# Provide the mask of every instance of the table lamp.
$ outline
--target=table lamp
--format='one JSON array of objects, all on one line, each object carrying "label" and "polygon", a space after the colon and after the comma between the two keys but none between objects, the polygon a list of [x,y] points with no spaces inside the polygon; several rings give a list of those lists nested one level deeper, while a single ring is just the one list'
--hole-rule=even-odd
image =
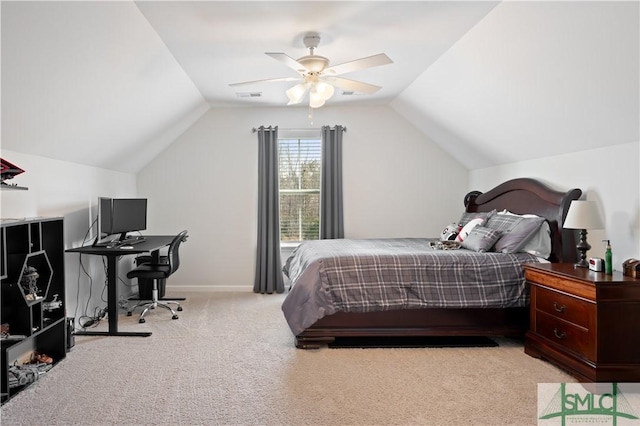
[{"label": "table lamp", "polygon": [[570,206],[562,228],[569,229],[580,229],[580,240],[576,247],[579,254],[579,260],[573,267],[588,267],[588,263],[586,259],[586,252],[592,247],[587,241],[587,229],[603,229],[604,225],[596,201],[573,200]]}]

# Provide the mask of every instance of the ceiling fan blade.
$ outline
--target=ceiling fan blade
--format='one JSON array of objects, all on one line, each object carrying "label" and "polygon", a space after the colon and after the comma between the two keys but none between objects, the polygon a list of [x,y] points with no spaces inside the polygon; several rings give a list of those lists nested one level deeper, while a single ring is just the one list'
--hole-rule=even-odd
[{"label": "ceiling fan blade", "polygon": [[323,77],[322,80],[335,86],[345,90],[358,92],[366,94],[372,94],[376,92],[381,89],[381,87],[367,83],[349,79],[337,77]]},{"label": "ceiling fan blade", "polygon": [[293,81],[299,81],[302,79],[295,77],[285,77],[281,78],[276,78],[259,80],[242,82],[229,84],[229,86],[237,86],[255,84],[259,83],[272,82]]},{"label": "ceiling fan blade", "polygon": [[294,59],[284,53],[265,52],[265,54],[273,58],[299,73],[301,76],[310,71],[306,67]]},{"label": "ceiling fan blade", "polygon": [[337,75],[356,71],[364,69],[388,64],[393,62],[385,53],[375,55],[358,59],[348,62],[336,65],[328,68],[323,71],[323,74],[327,75]]}]

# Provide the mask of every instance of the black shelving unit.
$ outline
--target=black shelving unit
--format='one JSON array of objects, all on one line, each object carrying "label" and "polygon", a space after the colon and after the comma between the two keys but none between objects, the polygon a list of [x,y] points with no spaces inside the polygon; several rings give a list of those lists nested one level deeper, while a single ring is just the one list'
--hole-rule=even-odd
[{"label": "black shelving unit", "polygon": [[3,220],[0,229],[0,275],[1,321],[3,328],[8,327],[8,336],[1,339],[1,398],[3,403],[31,384],[33,380],[24,378],[16,386],[10,378],[10,366],[28,363],[34,351],[52,357],[54,365],[66,356],[67,344],[66,308],[65,302],[64,245],[64,227],[62,218],[40,218],[25,220]]},{"label": "black shelving unit", "polygon": [[3,182],[4,183],[0,184],[0,189],[5,190],[28,190],[28,188],[27,187],[19,186],[15,184],[7,184]]}]

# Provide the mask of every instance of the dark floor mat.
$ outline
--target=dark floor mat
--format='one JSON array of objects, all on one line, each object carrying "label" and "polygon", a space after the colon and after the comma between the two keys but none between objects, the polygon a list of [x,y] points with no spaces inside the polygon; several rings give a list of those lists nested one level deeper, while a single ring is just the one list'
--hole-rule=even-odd
[{"label": "dark floor mat", "polygon": [[410,348],[433,347],[494,347],[499,345],[495,341],[487,337],[467,336],[408,336],[404,337],[339,337],[327,346],[331,348]]}]

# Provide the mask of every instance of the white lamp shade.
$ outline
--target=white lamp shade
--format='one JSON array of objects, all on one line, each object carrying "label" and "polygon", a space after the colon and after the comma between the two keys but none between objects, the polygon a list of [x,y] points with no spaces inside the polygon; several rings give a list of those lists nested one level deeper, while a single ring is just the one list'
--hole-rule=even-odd
[{"label": "white lamp shade", "polygon": [[326,100],[330,99],[333,95],[335,90],[333,86],[327,83],[320,81],[322,82],[318,82],[315,86],[315,90],[322,99],[326,101]]},{"label": "white lamp shade", "polygon": [[574,200],[571,204],[566,217],[563,227],[569,229],[604,229],[604,224],[597,203],[593,201]]},{"label": "white lamp shade", "polygon": [[301,102],[305,94],[307,89],[307,84],[301,83],[292,87],[286,91],[286,94],[289,99],[289,105],[296,104]]},{"label": "white lamp shade", "polygon": [[311,108],[316,108],[320,107],[324,105],[325,101],[322,97],[322,95],[316,91],[312,89],[310,93],[310,104],[309,104]]}]

